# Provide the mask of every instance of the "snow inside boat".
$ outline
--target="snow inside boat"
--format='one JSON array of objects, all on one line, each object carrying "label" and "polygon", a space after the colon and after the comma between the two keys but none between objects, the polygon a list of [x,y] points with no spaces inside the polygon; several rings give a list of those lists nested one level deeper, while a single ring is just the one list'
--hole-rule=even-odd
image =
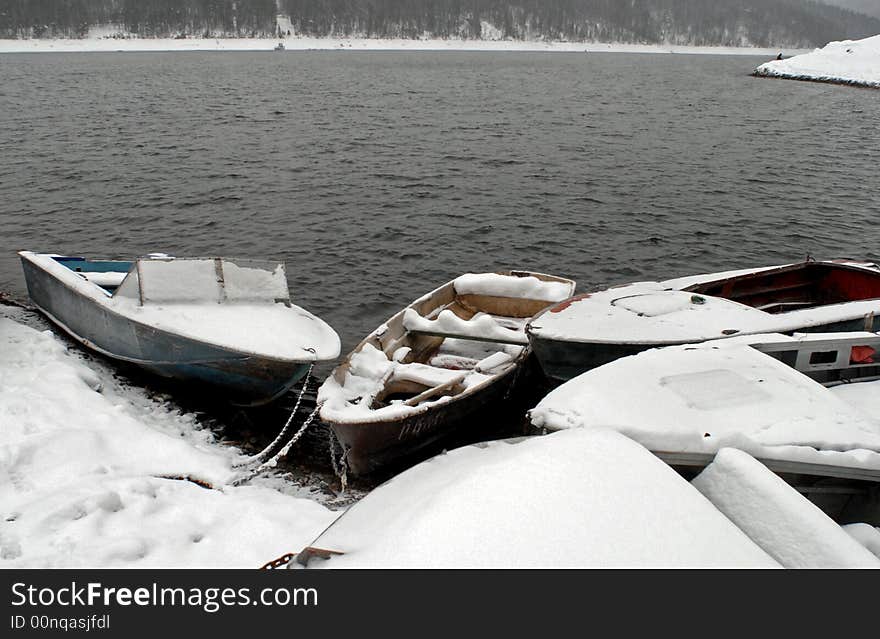
[{"label": "snow inside boat", "polygon": [[336,358],[341,346],[337,334],[323,321],[291,303],[283,264],[262,261],[219,258],[191,259],[160,257],[118,261],[56,256],[22,251],[20,255],[30,299],[49,319],[82,344],[106,356],[135,364],[165,377],[208,384],[225,390],[225,398],[235,403],[254,404],[270,401],[283,393],[306,373],[311,362]]},{"label": "snow inside boat", "polygon": [[573,428],[611,428],[628,436],[675,466],[704,467],[723,446],[744,450],[780,473],[880,482],[880,356],[880,333],[861,332],[840,334],[761,335],[649,350],[588,371],[553,390],[528,414],[533,426],[549,432]]},{"label": "snow inside boat", "polygon": [[706,341],[747,334],[873,330],[875,316],[880,314],[880,270],[875,264],[838,261],[807,261],[789,265],[700,275],[658,282],[640,282],[573,297],[548,309],[530,322],[526,330],[533,350],[547,376],[557,382],[563,382],[583,372],[622,357],[653,347]]},{"label": "snow inside boat", "polygon": [[413,302],[364,339],[333,372],[319,390],[320,418],[330,425],[346,453],[349,470],[356,474],[369,472],[391,460],[427,446],[483,411],[493,410],[493,404],[511,391],[518,370],[525,364],[529,351],[524,329],[526,320],[547,306],[572,295],[574,281],[542,274],[510,270],[503,273],[465,274]]}]

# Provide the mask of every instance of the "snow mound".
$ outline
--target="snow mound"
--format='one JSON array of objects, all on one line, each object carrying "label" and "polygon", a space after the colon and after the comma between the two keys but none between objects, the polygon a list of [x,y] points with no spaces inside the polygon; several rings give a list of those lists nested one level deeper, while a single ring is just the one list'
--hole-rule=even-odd
[{"label": "snow mound", "polygon": [[880,35],[855,41],[848,40],[829,43],[823,48],[787,59],[768,62],[759,66],[755,71],[756,75],[829,82],[880,88]]},{"label": "snow mound", "polygon": [[817,507],[753,457],[739,450],[727,448],[719,451],[714,461],[691,483],[701,492],[724,514],[762,548],[784,566],[793,568],[880,567],[880,560],[847,533]]},{"label": "snow mound", "polygon": [[68,351],[49,331],[41,332],[0,316],[0,567],[137,567],[154,566],[255,567],[308,541],[333,519],[333,513],[317,503],[258,486],[234,488],[223,485],[236,474],[231,464],[239,457],[235,450],[215,444],[210,433],[200,430],[194,418],[141,396],[137,402],[121,394],[111,379],[105,379]]},{"label": "snow mound", "polygon": [[308,567],[555,567],[600,566],[774,566],[774,562],[679,475],[635,442],[615,432],[576,430],[546,436],[463,447],[412,468],[379,487],[350,509],[310,545],[343,553],[326,562],[313,558]]}]

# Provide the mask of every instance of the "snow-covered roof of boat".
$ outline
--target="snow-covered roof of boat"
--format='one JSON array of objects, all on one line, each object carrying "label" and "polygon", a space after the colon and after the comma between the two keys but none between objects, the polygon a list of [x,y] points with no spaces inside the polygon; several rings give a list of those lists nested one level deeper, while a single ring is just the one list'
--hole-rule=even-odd
[{"label": "snow-covered roof of boat", "polygon": [[[842,321],[860,318],[870,313],[880,313],[880,300],[872,299],[824,305],[774,314],[732,300],[680,290],[699,284],[780,268],[770,267],[684,277],[660,282],[640,282],[573,297],[536,317],[526,331],[539,338],[574,342],[642,344],[677,344],[723,338],[732,334],[787,332]],[[866,267],[864,263],[851,263],[852,266]]]},{"label": "snow-covered roof of boat", "polygon": [[313,547],[345,553],[325,561],[311,559],[309,567],[569,567],[600,566],[775,566],[775,562],[727,519],[678,474],[638,444],[614,432],[578,430],[516,441],[501,441],[463,447],[413,467],[373,491],[343,515],[312,543]]},{"label": "snow-covered roof of boat", "polygon": [[240,266],[229,260],[223,261],[225,283],[221,301],[215,269],[216,259],[139,259],[137,267],[133,267],[113,297],[94,282],[88,280],[47,255],[22,251],[21,255],[63,282],[78,293],[133,321],[176,334],[241,352],[283,360],[307,361],[333,359],[339,355],[340,339],[329,325],[304,309],[290,303],[283,270],[266,273],[265,269]]},{"label": "snow-covered roof of boat", "polygon": [[[725,446],[740,448],[760,458],[880,470],[880,419],[859,407],[865,400],[851,402],[850,393],[871,397],[880,393],[880,382],[861,382],[829,389],[778,360],[747,345],[744,339],[654,349],[615,361],[582,374],[552,391],[529,413],[533,425],[551,430],[578,428],[612,428],[635,439],[653,451],[699,453],[713,453]],[[754,341],[796,339],[780,335],[753,337]]]}]

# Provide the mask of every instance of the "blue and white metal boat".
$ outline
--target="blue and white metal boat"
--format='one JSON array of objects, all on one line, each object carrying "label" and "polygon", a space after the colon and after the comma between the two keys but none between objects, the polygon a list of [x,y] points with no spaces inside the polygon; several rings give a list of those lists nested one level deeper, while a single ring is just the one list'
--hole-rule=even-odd
[{"label": "blue and white metal boat", "polygon": [[291,302],[283,263],[219,258],[192,258],[146,257],[128,261],[100,260],[33,253],[23,250],[20,254],[30,299],[50,320],[83,345],[106,356],[134,364],[165,377],[210,385],[223,391],[223,398],[238,404],[261,404],[280,396],[305,375],[311,362],[335,359],[339,354],[340,338],[328,324]]}]

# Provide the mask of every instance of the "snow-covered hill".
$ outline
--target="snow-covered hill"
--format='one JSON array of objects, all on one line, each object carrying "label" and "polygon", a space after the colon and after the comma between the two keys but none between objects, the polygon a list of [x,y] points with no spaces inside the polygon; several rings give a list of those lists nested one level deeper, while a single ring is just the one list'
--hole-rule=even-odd
[{"label": "snow-covered hill", "polygon": [[856,41],[849,40],[830,43],[823,48],[787,59],[771,61],[760,66],[755,71],[755,75],[838,83],[880,88],[880,35]]}]

